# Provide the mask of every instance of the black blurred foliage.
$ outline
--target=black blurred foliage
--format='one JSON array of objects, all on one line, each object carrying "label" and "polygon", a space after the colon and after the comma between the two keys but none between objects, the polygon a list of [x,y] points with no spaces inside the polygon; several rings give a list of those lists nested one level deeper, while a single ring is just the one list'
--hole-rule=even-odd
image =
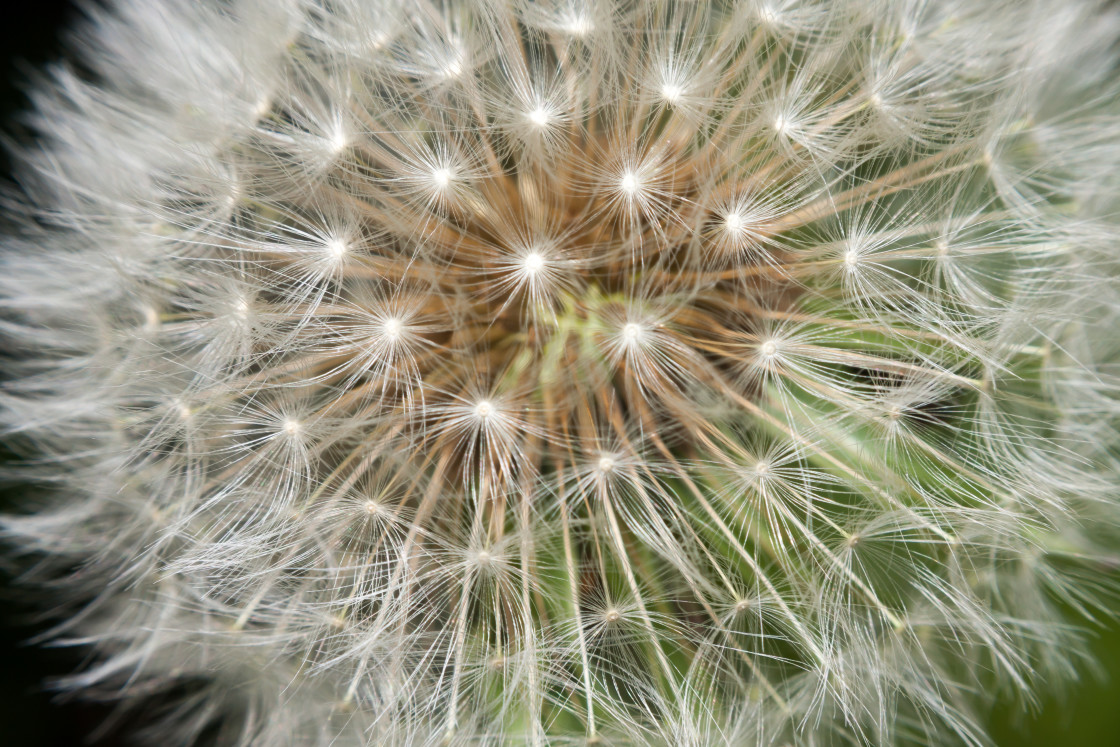
[{"label": "black blurred foliage", "polygon": [[[73,649],[36,647],[29,642],[45,625],[31,596],[13,584],[12,568],[0,562],[0,745],[7,747],[113,747],[129,744],[127,734],[135,725],[136,714],[117,719],[109,707],[51,693],[45,683],[72,670],[81,662],[81,653]],[[991,716],[990,729],[997,747],[1050,747],[1067,744],[1079,747],[1120,747],[1120,624],[1091,627],[1092,651],[1102,676],[1086,675],[1086,680],[1069,693],[1041,692],[1041,710],[1024,715],[1019,704],[1008,701]],[[44,64],[58,57],[65,47],[64,30],[81,17],[80,3],[69,0],[0,0],[0,133],[21,142],[30,136],[18,120],[29,101],[23,91]],[[24,493],[18,486],[0,487],[0,512],[15,510]],[[11,161],[5,148],[0,148],[0,179],[8,190],[13,180]],[[0,449],[0,460],[9,461],[12,455]],[[8,351],[0,351],[1,362]]]}]

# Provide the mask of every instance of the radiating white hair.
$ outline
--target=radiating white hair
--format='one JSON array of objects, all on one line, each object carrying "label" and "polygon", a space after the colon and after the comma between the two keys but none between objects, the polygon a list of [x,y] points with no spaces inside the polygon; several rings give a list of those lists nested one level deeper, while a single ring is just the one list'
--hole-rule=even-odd
[{"label": "radiating white hair", "polygon": [[43,488],[24,513],[2,519],[0,531],[58,602],[56,640],[91,647],[90,662],[64,684],[140,707],[165,690],[168,706],[147,735],[157,744],[296,745],[680,745],[983,744],[982,710],[992,697],[1076,674],[1079,636],[1062,611],[1107,612],[1119,555],[1120,85],[1113,4],[1083,0],[116,0],[81,29],[78,62],[56,65],[32,93],[35,142],[18,147],[20,193],[9,195],[0,281],[0,331],[12,351],[0,405],[9,443],[27,458],[8,474]]}]

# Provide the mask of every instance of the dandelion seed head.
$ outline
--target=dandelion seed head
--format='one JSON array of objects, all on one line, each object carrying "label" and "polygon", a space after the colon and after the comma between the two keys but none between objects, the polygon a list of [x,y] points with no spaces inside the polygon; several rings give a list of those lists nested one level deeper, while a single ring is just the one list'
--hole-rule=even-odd
[{"label": "dandelion seed head", "polygon": [[979,715],[998,691],[1021,695],[1071,675],[1079,637],[1059,608],[1103,612],[1112,589],[1100,574],[1120,544],[1117,222],[1120,203],[1120,83],[1116,77],[1118,11],[1097,0],[1008,2],[473,0],[116,0],[91,10],[79,60],[38,81],[27,120],[38,141],[14,147],[20,190],[7,196],[0,290],[6,367],[0,421],[16,459],[4,474],[45,487],[24,515],[0,517],[0,532],[30,579],[59,596],[58,638],[89,646],[87,661],[64,685],[146,710],[152,696],[173,704],[151,729],[157,741],[187,745],[212,736],[226,747],[515,744],[984,744]]}]

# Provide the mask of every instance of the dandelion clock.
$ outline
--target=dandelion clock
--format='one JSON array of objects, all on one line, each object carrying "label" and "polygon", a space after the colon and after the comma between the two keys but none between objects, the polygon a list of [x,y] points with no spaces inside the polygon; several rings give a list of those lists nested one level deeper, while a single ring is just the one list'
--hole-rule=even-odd
[{"label": "dandelion clock", "polygon": [[1061,0],[718,0],[115,0],[81,25],[71,61],[54,66],[32,90],[31,137],[13,148],[18,186],[5,194],[0,333],[9,351],[0,414],[25,498],[0,524],[9,559],[51,602],[51,642],[79,647],[85,659],[59,687],[149,713],[148,744],[283,747],[373,745],[985,745],[984,710],[1000,695],[1025,700],[1082,670],[1076,616],[1108,615],[1120,554],[1120,332],[1120,17],[1109,3]]}]

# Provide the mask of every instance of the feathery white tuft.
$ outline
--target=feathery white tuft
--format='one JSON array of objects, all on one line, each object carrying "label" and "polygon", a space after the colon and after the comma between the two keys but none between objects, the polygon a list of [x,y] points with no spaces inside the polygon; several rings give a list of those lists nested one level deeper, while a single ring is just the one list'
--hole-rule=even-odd
[{"label": "feathery white tuft", "polygon": [[0,331],[12,351],[0,405],[9,444],[26,458],[8,474],[41,485],[41,499],[0,523],[1,534],[58,601],[56,640],[90,648],[89,662],[63,685],[141,709],[159,692],[172,704],[149,733],[152,743],[250,745],[659,745],[982,744],[981,714],[993,695],[1076,677],[1079,636],[1060,611],[1107,612],[1120,551],[1120,336],[1120,81],[1116,74],[1120,15],[1104,0],[626,0],[115,0],[82,28],[79,65],[58,64],[33,93],[36,143],[18,150],[20,193],[6,196]]}]

